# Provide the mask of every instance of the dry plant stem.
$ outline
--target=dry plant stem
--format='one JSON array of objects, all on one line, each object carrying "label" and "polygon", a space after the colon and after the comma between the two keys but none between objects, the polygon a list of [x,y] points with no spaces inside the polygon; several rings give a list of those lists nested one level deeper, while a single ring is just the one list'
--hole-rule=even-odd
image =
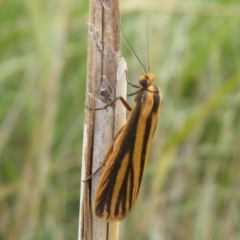
[{"label": "dry plant stem", "polygon": [[[120,63],[120,19],[119,4],[118,0],[107,1],[91,0],[90,5],[88,41],[87,84],[86,105],[90,107],[98,108],[106,105],[102,99],[116,96],[116,94],[124,96],[125,92],[125,81],[120,84],[123,90],[116,89],[117,69]],[[124,123],[125,119],[125,114],[116,115],[120,112],[116,111],[119,103],[116,103],[116,105],[105,110],[101,111],[93,111],[86,108],[85,112],[84,133],[82,163],[82,179],[85,179],[95,171],[101,164],[114,136]],[[93,207],[93,201],[97,185],[102,172],[102,169],[88,181],[81,183],[80,204],[79,233],[77,238],[89,240],[96,239],[118,239],[118,223],[109,223],[96,217],[92,211]],[[100,96],[99,91],[104,88],[105,96]]]}]

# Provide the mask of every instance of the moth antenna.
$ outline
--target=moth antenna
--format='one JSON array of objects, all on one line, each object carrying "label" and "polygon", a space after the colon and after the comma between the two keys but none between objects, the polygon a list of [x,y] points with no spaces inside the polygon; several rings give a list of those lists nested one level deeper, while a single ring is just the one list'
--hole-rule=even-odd
[{"label": "moth antenna", "polygon": [[144,71],[144,73],[147,73],[146,69],[138,56],[130,44],[125,35],[121,26],[120,26],[122,34],[127,44],[128,45],[132,52],[138,60]]},{"label": "moth antenna", "polygon": [[146,51],[147,67],[148,73],[150,72],[150,68],[149,55],[149,37],[148,39],[149,33],[149,14],[147,15],[146,26]]}]

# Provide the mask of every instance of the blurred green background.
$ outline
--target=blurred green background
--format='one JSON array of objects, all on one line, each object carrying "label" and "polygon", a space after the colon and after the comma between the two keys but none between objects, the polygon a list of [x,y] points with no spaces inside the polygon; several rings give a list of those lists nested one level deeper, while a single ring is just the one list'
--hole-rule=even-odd
[{"label": "blurred green background", "polygon": [[[141,59],[145,60],[146,18],[149,14],[149,51],[151,71],[155,75],[164,97],[164,106],[155,136],[151,155],[145,173],[140,193],[136,203],[129,216],[121,226],[121,239],[128,240],[136,239],[141,240],[240,240],[240,53],[240,4],[236,1],[227,0],[203,1],[153,1],[135,1],[121,0],[122,27],[128,39]],[[33,0],[1,0],[0,5],[0,240],[24,240],[77,239],[79,206],[79,196],[85,93],[87,46],[88,0]],[[143,70],[123,40],[122,52],[128,64],[128,74],[131,81],[136,83]]]}]

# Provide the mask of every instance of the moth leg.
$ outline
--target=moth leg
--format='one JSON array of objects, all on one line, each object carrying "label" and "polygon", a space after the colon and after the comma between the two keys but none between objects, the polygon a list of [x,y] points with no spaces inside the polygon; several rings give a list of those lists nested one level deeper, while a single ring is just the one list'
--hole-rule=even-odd
[{"label": "moth leg", "polygon": [[85,182],[92,178],[96,173],[104,167],[107,160],[112,151],[113,147],[113,142],[107,153],[103,161],[102,165],[98,168],[89,176],[87,178],[81,181]]},{"label": "moth leg", "polygon": [[124,126],[118,131],[118,132],[114,138],[113,142],[108,150],[108,151],[105,157],[101,166],[94,171],[91,175],[86,178],[87,179],[81,180],[84,182],[88,181],[90,179],[105,166],[105,162],[106,163],[108,159],[110,154],[111,154],[113,149],[114,143],[115,142],[117,138],[120,134]]},{"label": "moth leg", "polygon": [[117,97],[104,106],[100,108],[93,108],[86,106],[87,109],[92,110],[102,110],[107,109],[107,107],[111,106],[115,101],[120,100],[125,107],[128,111],[131,111],[132,109],[128,104],[123,97],[119,96],[120,97]]},{"label": "moth leg", "polygon": [[86,182],[94,176],[97,172],[103,168],[104,164],[102,165],[97,169],[90,175],[86,178],[81,181]]},{"label": "moth leg", "polygon": [[126,76],[126,80],[129,85],[135,88],[142,88],[140,87],[142,86],[138,85],[131,83],[127,76],[127,70],[125,70]]},{"label": "moth leg", "polygon": [[139,90],[135,92],[127,95],[128,97],[131,96],[136,95],[139,91]]}]

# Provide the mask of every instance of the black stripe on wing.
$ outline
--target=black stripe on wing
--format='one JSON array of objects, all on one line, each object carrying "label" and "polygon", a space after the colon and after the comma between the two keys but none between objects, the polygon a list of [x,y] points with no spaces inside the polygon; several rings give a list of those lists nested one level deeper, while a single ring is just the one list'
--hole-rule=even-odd
[{"label": "black stripe on wing", "polygon": [[[160,97],[158,92],[154,93],[153,96],[154,102],[151,113],[148,117],[146,123],[145,134],[144,132],[143,146],[141,156],[141,164],[139,178],[139,183],[142,183],[141,182],[143,174],[144,167],[146,163],[146,157],[148,144],[150,136],[152,126],[153,114],[156,114],[157,110],[158,111],[160,104]],[[138,187],[137,193],[138,193],[140,186],[140,184],[139,185],[139,189]],[[156,126],[153,126],[155,131]],[[156,122],[157,124],[157,119]]]}]

